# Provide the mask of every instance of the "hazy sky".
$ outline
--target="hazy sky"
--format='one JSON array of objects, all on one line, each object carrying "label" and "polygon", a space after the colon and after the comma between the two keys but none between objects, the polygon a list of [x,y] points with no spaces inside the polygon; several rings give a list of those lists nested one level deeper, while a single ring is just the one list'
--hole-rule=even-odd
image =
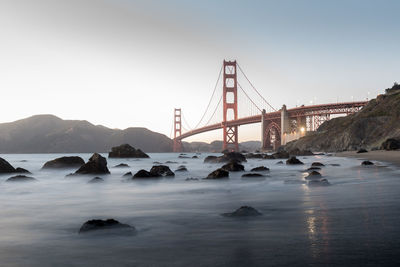
[{"label": "hazy sky", "polygon": [[[301,104],[359,100],[374,96],[400,79],[400,1],[338,1],[283,1],[192,1],[174,0],[170,1],[86,0],[0,0],[0,77],[1,103],[0,122],[7,122],[38,114],[53,114],[65,119],[80,119],[114,128],[126,128],[132,126],[142,126],[169,136],[172,124],[173,107],[181,107],[186,118],[192,126],[198,122],[207,104],[219,72],[223,59],[237,59],[255,85],[272,105],[278,109],[284,104],[291,107]],[[259,138],[259,127],[241,127],[240,141]],[[222,131],[200,136],[188,140],[209,140],[222,137]]]}]

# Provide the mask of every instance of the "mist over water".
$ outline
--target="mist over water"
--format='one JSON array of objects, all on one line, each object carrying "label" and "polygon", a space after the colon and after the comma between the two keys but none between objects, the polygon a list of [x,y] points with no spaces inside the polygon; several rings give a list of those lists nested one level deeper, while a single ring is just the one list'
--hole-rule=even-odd
[{"label": "mist over water", "polygon": [[[187,177],[202,178],[223,164],[204,164],[203,160],[208,154],[200,154],[198,159],[180,159],[175,153],[153,154],[150,159],[107,159],[111,175],[98,175],[105,179],[105,183],[93,184],[86,183],[95,176],[64,177],[75,170],[40,170],[45,162],[66,154],[46,154],[0,155],[14,166],[28,169],[38,181],[30,183],[5,183],[6,179],[13,175],[0,175],[0,266],[234,266],[271,266],[300,265],[367,266],[378,265],[395,266],[400,264],[400,194],[400,168],[381,163],[386,166],[360,167],[361,160],[323,156],[297,157],[306,164],[302,166],[276,165],[277,160],[250,159],[244,164],[246,170],[262,165],[271,168],[265,179],[240,178],[243,172],[230,172],[230,180],[211,180],[185,181]],[[135,226],[138,231],[136,235],[107,235],[99,233],[79,236],[78,230],[85,221],[92,219],[104,219],[111,218]],[[174,171],[180,165],[185,165],[189,172],[175,172],[176,177],[147,181],[129,181],[121,175],[129,171],[136,172],[141,169],[149,170],[155,161],[163,163],[169,160],[177,163],[167,164]],[[286,180],[301,180],[306,175],[300,171],[308,168],[313,161],[319,161],[327,165],[320,172],[332,185],[325,187],[311,187],[301,184],[285,184]],[[220,213],[231,212],[243,205],[249,205],[260,211],[264,215],[254,218],[236,218],[222,217]],[[127,163],[131,168],[113,168],[120,163]],[[87,161],[91,154],[77,154]],[[329,166],[336,163],[342,166]]]}]

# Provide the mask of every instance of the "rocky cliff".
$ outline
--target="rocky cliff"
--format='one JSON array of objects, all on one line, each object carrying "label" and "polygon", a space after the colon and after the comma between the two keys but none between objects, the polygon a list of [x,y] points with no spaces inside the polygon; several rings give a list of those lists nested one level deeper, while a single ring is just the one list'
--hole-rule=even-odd
[{"label": "rocky cliff", "polygon": [[380,95],[375,99],[370,100],[366,106],[362,110],[357,113],[344,117],[335,118],[322,124],[319,128],[317,132],[307,134],[305,137],[287,144],[284,149],[289,151],[294,149],[318,151],[337,151],[356,150],[360,148],[373,149],[379,149],[384,141],[389,138],[400,139],[400,86],[396,84],[391,88],[387,89],[385,94]]}]

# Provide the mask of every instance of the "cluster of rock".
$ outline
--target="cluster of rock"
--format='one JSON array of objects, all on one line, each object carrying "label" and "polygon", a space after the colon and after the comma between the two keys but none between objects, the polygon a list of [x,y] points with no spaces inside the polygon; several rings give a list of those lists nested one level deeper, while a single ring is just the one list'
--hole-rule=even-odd
[{"label": "cluster of rock", "polygon": [[316,170],[319,170],[326,165],[320,162],[313,162],[311,165],[311,167],[307,169],[308,173],[308,174],[305,178],[307,181],[307,185],[310,186],[326,186],[330,185],[330,184],[327,179],[322,177],[321,173]]},{"label": "cluster of rock", "polygon": [[149,158],[149,156],[145,153],[139,149],[136,149],[128,144],[124,144],[116,147],[112,147],[111,151],[108,156],[110,158]]},{"label": "cluster of rock", "polygon": [[162,165],[155,165],[149,170],[151,171],[147,171],[143,169],[138,171],[135,175],[133,175],[132,179],[152,178],[167,177],[173,177],[175,176],[174,172],[172,172],[168,166]]},{"label": "cluster of rock", "polygon": [[15,168],[7,161],[4,159],[0,157],[0,173],[5,173],[3,174],[10,173],[31,173],[27,170],[19,167]]}]

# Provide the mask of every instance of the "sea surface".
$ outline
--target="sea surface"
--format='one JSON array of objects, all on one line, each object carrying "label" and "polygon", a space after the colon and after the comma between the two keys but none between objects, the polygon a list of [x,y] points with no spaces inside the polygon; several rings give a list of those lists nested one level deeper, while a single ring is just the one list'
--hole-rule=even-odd
[{"label": "sea surface", "polygon": [[[231,172],[229,180],[201,180],[223,164],[203,164],[206,154],[197,155],[200,159],[178,158],[179,154],[169,153],[160,154],[152,153],[150,159],[107,159],[111,175],[100,175],[106,182],[97,184],[89,184],[90,177],[65,177],[74,170],[40,170],[46,161],[68,154],[26,154],[0,155],[14,166],[29,169],[39,181],[30,183],[9,183],[4,181],[12,175],[0,175],[0,266],[400,266],[400,168],[377,161],[375,166],[363,167],[360,159],[342,158],[325,155],[297,157],[306,164],[294,166],[277,165],[278,160],[251,159],[244,163],[246,171],[261,165],[271,168],[264,179],[241,178],[242,172]],[[137,235],[78,234],[79,229],[86,220],[111,218],[136,227]],[[189,172],[177,173],[175,177],[148,181],[130,181],[121,175],[129,171],[136,172],[141,169],[149,170],[155,161],[163,163],[170,161],[177,162],[166,164],[174,171],[180,165],[185,165]],[[300,183],[306,174],[302,172],[315,160],[327,165],[321,169],[322,176],[330,181],[331,186],[311,187]],[[264,215],[258,217],[244,218],[223,217],[222,213],[231,212],[244,205],[252,206]],[[114,168],[118,163],[128,163],[130,168]],[[74,154],[80,156],[86,161],[91,154]],[[200,180],[185,181],[189,176]],[[188,157],[195,155],[189,152]]]}]

